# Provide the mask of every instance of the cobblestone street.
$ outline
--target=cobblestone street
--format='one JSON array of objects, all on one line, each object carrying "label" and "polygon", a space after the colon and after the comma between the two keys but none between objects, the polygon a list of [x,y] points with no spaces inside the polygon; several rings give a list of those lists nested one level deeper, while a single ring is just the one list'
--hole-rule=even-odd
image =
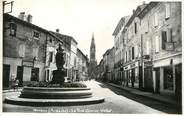
[{"label": "cobblestone street", "polygon": [[[66,113],[124,113],[155,113],[176,113],[173,108],[171,108],[161,103],[154,101],[137,97],[136,98],[139,102],[137,102],[128,98],[127,97],[127,96],[134,97],[130,95],[129,95],[123,92],[123,91],[113,87],[105,85],[96,81],[92,80],[93,81],[87,81],[85,82],[92,90],[95,96],[101,96],[105,97],[105,102],[100,104],[96,104],[88,105],[78,106],[50,107],[37,107],[27,106],[13,105],[4,103],[3,108],[3,112],[47,112]],[[5,93],[4,93],[3,97],[8,96],[16,95],[20,93],[18,92],[7,92]],[[157,110],[156,108],[150,108],[156,106],[157,106]],[[142,103],[139,101],[144,101],[144,103]],[[124,96],[122,95],[125,94],[126,94],[126,97]],[[147,106],[147,104],[150,104],[150,106]],[[145,102],[147,102],[146,105],[145,104],[144,106]],[[118,94],[121,93],[123,94]]]}]

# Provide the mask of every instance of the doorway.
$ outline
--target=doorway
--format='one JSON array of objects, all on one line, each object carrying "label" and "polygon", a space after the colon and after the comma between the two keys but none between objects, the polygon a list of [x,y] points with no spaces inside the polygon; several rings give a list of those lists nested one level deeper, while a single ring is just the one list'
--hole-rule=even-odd
[{"label": "doorway", "polygon": [[9,86],[10,70],[10,65],[4,64],[3,65],[3,89],[6,88],[10,87]]},{"label": "doorway", "polygon": [[17,66],[17,78],[19,81],[19,86],[22,87],[23,85],[23,66]]},{"label": "doorway", "polygon": [[32,68],[31,75],[31,81],[39,81],[39,68]]}]

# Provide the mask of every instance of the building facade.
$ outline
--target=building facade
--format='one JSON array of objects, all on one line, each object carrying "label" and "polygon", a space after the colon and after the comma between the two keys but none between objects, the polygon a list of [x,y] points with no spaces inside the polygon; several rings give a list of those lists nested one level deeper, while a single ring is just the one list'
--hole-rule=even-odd
[{"label": "building facade", "polygon": [[77,78],[76,76],[77,81],[84,81],[88,79],[88,60],[87,55],[86,57],[80,49],[77,49]]},{"label": "building facade", "polygon": [[62,45],[63,50],[64,48],[65,56],[65,63],[64,68],[66,68],[67,74],[67,78],[69,78],[69,80],[74,81],[76,81],[77,63],[77,44],[78,44],[76,40],[73,37],[59,33],[59,31],[55,32],[51,32],[50,30],[51,35],[52,34],[61,41],[63,42]]},{"label": "building facade", "polygon": [[102,81],[104,77],[104,62],[102,58],[100,62],[97,66],[97,75],[96,80],[98,80]]},{"label": "building facade", "polygon": [[49,34],[46,30],[42,28],[32,24],[31,22],[20,19],[15,17],[8,14],[4,14],[3,21],[3,87],[8,88],[6,87],[10,87],[10,83],[13,78],[15,78],[19,80],[19,86],[23,86],[26,82],[33,81],[44,81],[45,73],[45,61],[46,57],[45,52],[46,54],[46,48],[45,43],[47,38]]},{"label": "building facade", "polygon": [[66,66],[70,63],[66,62],[70,59],[67,57],[66,57],[69,51],[65,45],[64,41],[61,39],[56,35],[55,34],[55,33],[50,31],[49,34],[51,35],[47,37],[46,44],[47,48],[46,51],[46,55],[45,70],[46,71],[45,78],[46,81],[51,81],[53,76],[52,72],[55,70],[57,70],[55,57],[57,52],[57,50],[59,46],[60,44],[64,50],[65,54],[65,62],[64,69],[65,67],[67,71],[68,67]]},{"label": "building facade", "polygon": [[[148,29],[147,33],[142,32],[144,42],[145,41],[149,41],[146,43],[151,45],[150,46],[149,48],[147,44],[147,47],[143,52],[145,53],[147,50],[148,52],[152,62],[152,78],[151,82],[152,82],[153,91],[159,93],[164,94],[173,95],[181,99],[181,86],[182,62],[182,49],[181,22],[181,2],[151,2],[139,16],[141,20],[141,23],[149,22],[146,28],[149,28]],[[145,28],[143,25],[142,28]]]},{"label": "building facade", "polygon": [[114,48],[113,46],[112,48],[107,50],[103,55],[103,61],[104,73],[103,77],[104,76],[103,78],[105,78],[102,80],[112,82],[116,82],[114,71],[114,55],[115,57],[114,53],[115,55]]},{"label": "building facade", "polygon": [[136,10],[133,10],[133,13],[127,22],[124,29],[123,30],[123,37],[122,35],[124,42],[124,47],[123,52],[124,56],[123,71],[124,78],[123,83],[126,87],[127,86],[135,88],[141,88],[142,86],[143,81],[142,76],[142,68],[141,62],[142,58],[141,51],[142,43],[140,33],[140,26],[141,24],[139,18],[136,16],[145,8],[146,4],[144,4],[137,7]]}]

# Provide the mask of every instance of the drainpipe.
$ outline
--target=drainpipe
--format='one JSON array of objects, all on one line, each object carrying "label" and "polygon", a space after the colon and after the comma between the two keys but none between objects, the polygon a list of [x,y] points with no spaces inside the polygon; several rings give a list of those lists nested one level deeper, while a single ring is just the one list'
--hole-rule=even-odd
[{"label": "drainpipe", "polygon": [[141,58],[142,72],[142,90],[144,87],[144,67],[143,54],[143,35],[141,33]]}]

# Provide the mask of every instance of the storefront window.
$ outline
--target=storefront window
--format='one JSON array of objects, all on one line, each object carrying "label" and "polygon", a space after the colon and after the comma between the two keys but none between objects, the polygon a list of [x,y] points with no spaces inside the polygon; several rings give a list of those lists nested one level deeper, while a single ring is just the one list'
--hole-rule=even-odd
[{"label": "storefront window", "polygon": [[138,76],[139,78],[138,73],[138,68],[135,68],[135,83],[138,83],[139,81],[139,79]]},{"label": "storefront window", "polygon": [[164,70],[164,89],[171,90],[173,90],[173,72],[172,67],[165,67]]}]

